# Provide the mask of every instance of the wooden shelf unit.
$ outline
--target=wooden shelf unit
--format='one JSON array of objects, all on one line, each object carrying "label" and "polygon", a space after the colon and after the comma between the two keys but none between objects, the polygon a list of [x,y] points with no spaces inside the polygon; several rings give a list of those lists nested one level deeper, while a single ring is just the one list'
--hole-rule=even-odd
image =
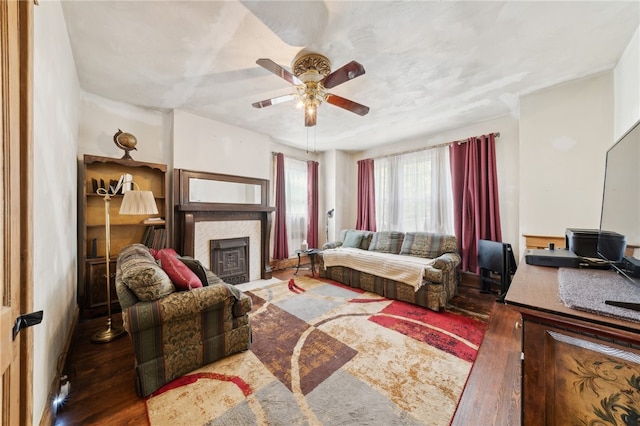
[{"label": "wooden shelf unit", "polygon": [[[159,217],[166,218],[167,168],[166,164],[160,164],[88,155],[84,155],[78,167],[78,191],[79,197],[78,210],[78,301],[82,319],[103,315],[107,313],[105,270],[106,237],[105,228],[105,198],[95,192],[93,182],[94,178],[100,184],[101,179],[107,187],[112,179],[117,181],[123,173],[131,175],[137,189],[152,191],[158,208],[158,215],[120,215],[119,211],[123,196],[119,194],[111,196],[110,209],[111,248],[110,252],[112,265],[121,249],[130,244],[142,241],[145,230],[149,225],[143,222],[150,217]],[[117,298],[111,298],[112,310],[120,310]],[[110,271],[112,276],[112,295],[114,294],[113,283],[115,268]],[[164,222],[155,226],[164,227]]]}]

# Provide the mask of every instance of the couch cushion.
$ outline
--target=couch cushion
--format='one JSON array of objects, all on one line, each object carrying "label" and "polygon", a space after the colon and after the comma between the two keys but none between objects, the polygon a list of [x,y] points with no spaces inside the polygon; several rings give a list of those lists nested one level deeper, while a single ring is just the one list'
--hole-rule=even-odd
[{"label": "couch cushion", "polygon": [[364,235],[360,232],[351,230],[348,230],[345,237],[341,247],[360,248],[361,243]]},{"label": "couch cushion", "polygon": [[368,250],[371,251],[386,253],[399,254],[403,243],[404,233],[395,231],[381,231],[373,233],[373,235]]},{"label": "couch cushion", "polygon": [[373,236],[374,232],[368,231],[362,231],[363,233],[363,237],[360,248],[364,250],[368,250]]},{"label": "couch cushion", "polygon": [[[332,243],[328,243],[323,246],[323,249],[341,247],[345,247],[344,243],[347,239],[347,234],[363,235],[360,241],[360,247],[354,245],[350,247],[360,248],[363,250],[369,250],[369,244],[374,233],[370,231],[366,231],[359,229],[344,229],[340,231],[340,240],[338,244]],[[353,239],[357,237],[352,236]]]},{"label": "couch cushion", "polygon": [[194,288],[199,288],[203,287],[203,283],[193,271],[179,259],[177,254],[173,248],[165,248],[160,250],[151,250],[151,252],[160,265],[164,272],[166,272],[173,283],[177,290],[182,291],[190,290]]},{"label": "couch cushion", "polygon": [[405,235],[400,254],[433,259],[447,252],[455,252],[457,248],[455,237],[449,235],[437,233],[417,232],[408,232]]},{"label": "couch cushion", "polygon": [[178,259],[186,265],[196,274],[204,286],[213,285],[224,282],[219,277],[206,267],[198,260],[188,256],[178,256]]},{"label": "couch cushion", "polygon": [[132,257],[141,257],[156,262],[152,255],[148,247],[143,244],[136,243],[125,247],[120,251],[119,256],[119,260],[122,264]]},{"label": "couch cushion", "polygon": [[202,263],[198,260],[192,257],[178,255],[178,259],[188,267],[199,279],[203,286],[208,285],[207,280],[206,269]]},{"label": "couch cushion", "polygon": [[155,261],[151,255],[133,255],[133,251],[125,253],[125,256],[121,257],[120,270],[122,283],[132,290],[133,292],[140,301],[154,301],[162,298],[175,291],[175,288],[170,278]]}]

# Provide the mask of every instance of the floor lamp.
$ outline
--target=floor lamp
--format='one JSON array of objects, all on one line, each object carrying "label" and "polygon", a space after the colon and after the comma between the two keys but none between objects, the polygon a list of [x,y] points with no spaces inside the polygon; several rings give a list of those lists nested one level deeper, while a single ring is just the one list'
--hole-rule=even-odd
[{"label": "floor lamp", "polygon": [[[110,205],[111,197],[119,192],[123,185],[132,184],[138,186],[133,182],[123,182],[122,177],[116,188],[110,187],[109,189],[101,188],[97,189],[98,194],[104,196],[105,208],[105,237],[106,245],[105,249],[106,265],[106,272],[107,310],[108,310],[107,329],[96,333],[92,336],[92,341],[96,343],[106,343],[114,340],[124,335],[125,331],[123,327],[119,326],[113,326],[111,309],[110,272]],[[124,192],[119,214],[124,215],[147,215],[158,214],[157,206],[152,192],[136,189]]]},{"label": "floor lamp", "polygon": [[327,212],[326,223],[326,242],[329,242],[329,219],[332,218],[335,210],[333,207],[332,209]]}]

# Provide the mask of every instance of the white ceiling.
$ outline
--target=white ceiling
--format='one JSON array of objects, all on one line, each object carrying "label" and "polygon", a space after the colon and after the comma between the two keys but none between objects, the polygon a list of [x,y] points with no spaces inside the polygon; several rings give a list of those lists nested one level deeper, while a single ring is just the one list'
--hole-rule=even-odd
[{"label": "white ceiling", "polygon": [[[639,25],[640,1],[497,2],[403,1],[230,1],[62,1],[81,88],[85,91],[122,102],[162,110],[179,109],[271,136],[275,140],[304,149],[308,136],[316,138],[317,148],[359,150],[423,134],[431,134],[507,114],[518,115],[520,94],[613,68]],[[293,59],[303,48],[329,57],[333,71],[354,59],[363,65],[367,73],[329,91],[370,107],[370,113],[363,117],[325,103],[318,110],[318,125],[307,133],[303,113],[291,102],[256,110],[251,103],[293,92],[294,86],[255,64],[257,58],[269,58],[289,70]]]}]

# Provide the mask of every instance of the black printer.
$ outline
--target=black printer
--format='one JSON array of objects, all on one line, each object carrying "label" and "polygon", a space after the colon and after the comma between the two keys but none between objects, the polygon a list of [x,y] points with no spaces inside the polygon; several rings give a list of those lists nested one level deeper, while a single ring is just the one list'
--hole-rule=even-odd
[{"label": "black printer", "polygon": [[[623,259],[626,246],[626,240],[625,236],[614,232],[602,231],[595,229],[581,229],[567,228],[565,234],[566,249],[567,248],[578,256],[584,258],[603,260],[603,254],[606,260],[617,262]],[[602,253],[598,253],[599,243]]]}]

